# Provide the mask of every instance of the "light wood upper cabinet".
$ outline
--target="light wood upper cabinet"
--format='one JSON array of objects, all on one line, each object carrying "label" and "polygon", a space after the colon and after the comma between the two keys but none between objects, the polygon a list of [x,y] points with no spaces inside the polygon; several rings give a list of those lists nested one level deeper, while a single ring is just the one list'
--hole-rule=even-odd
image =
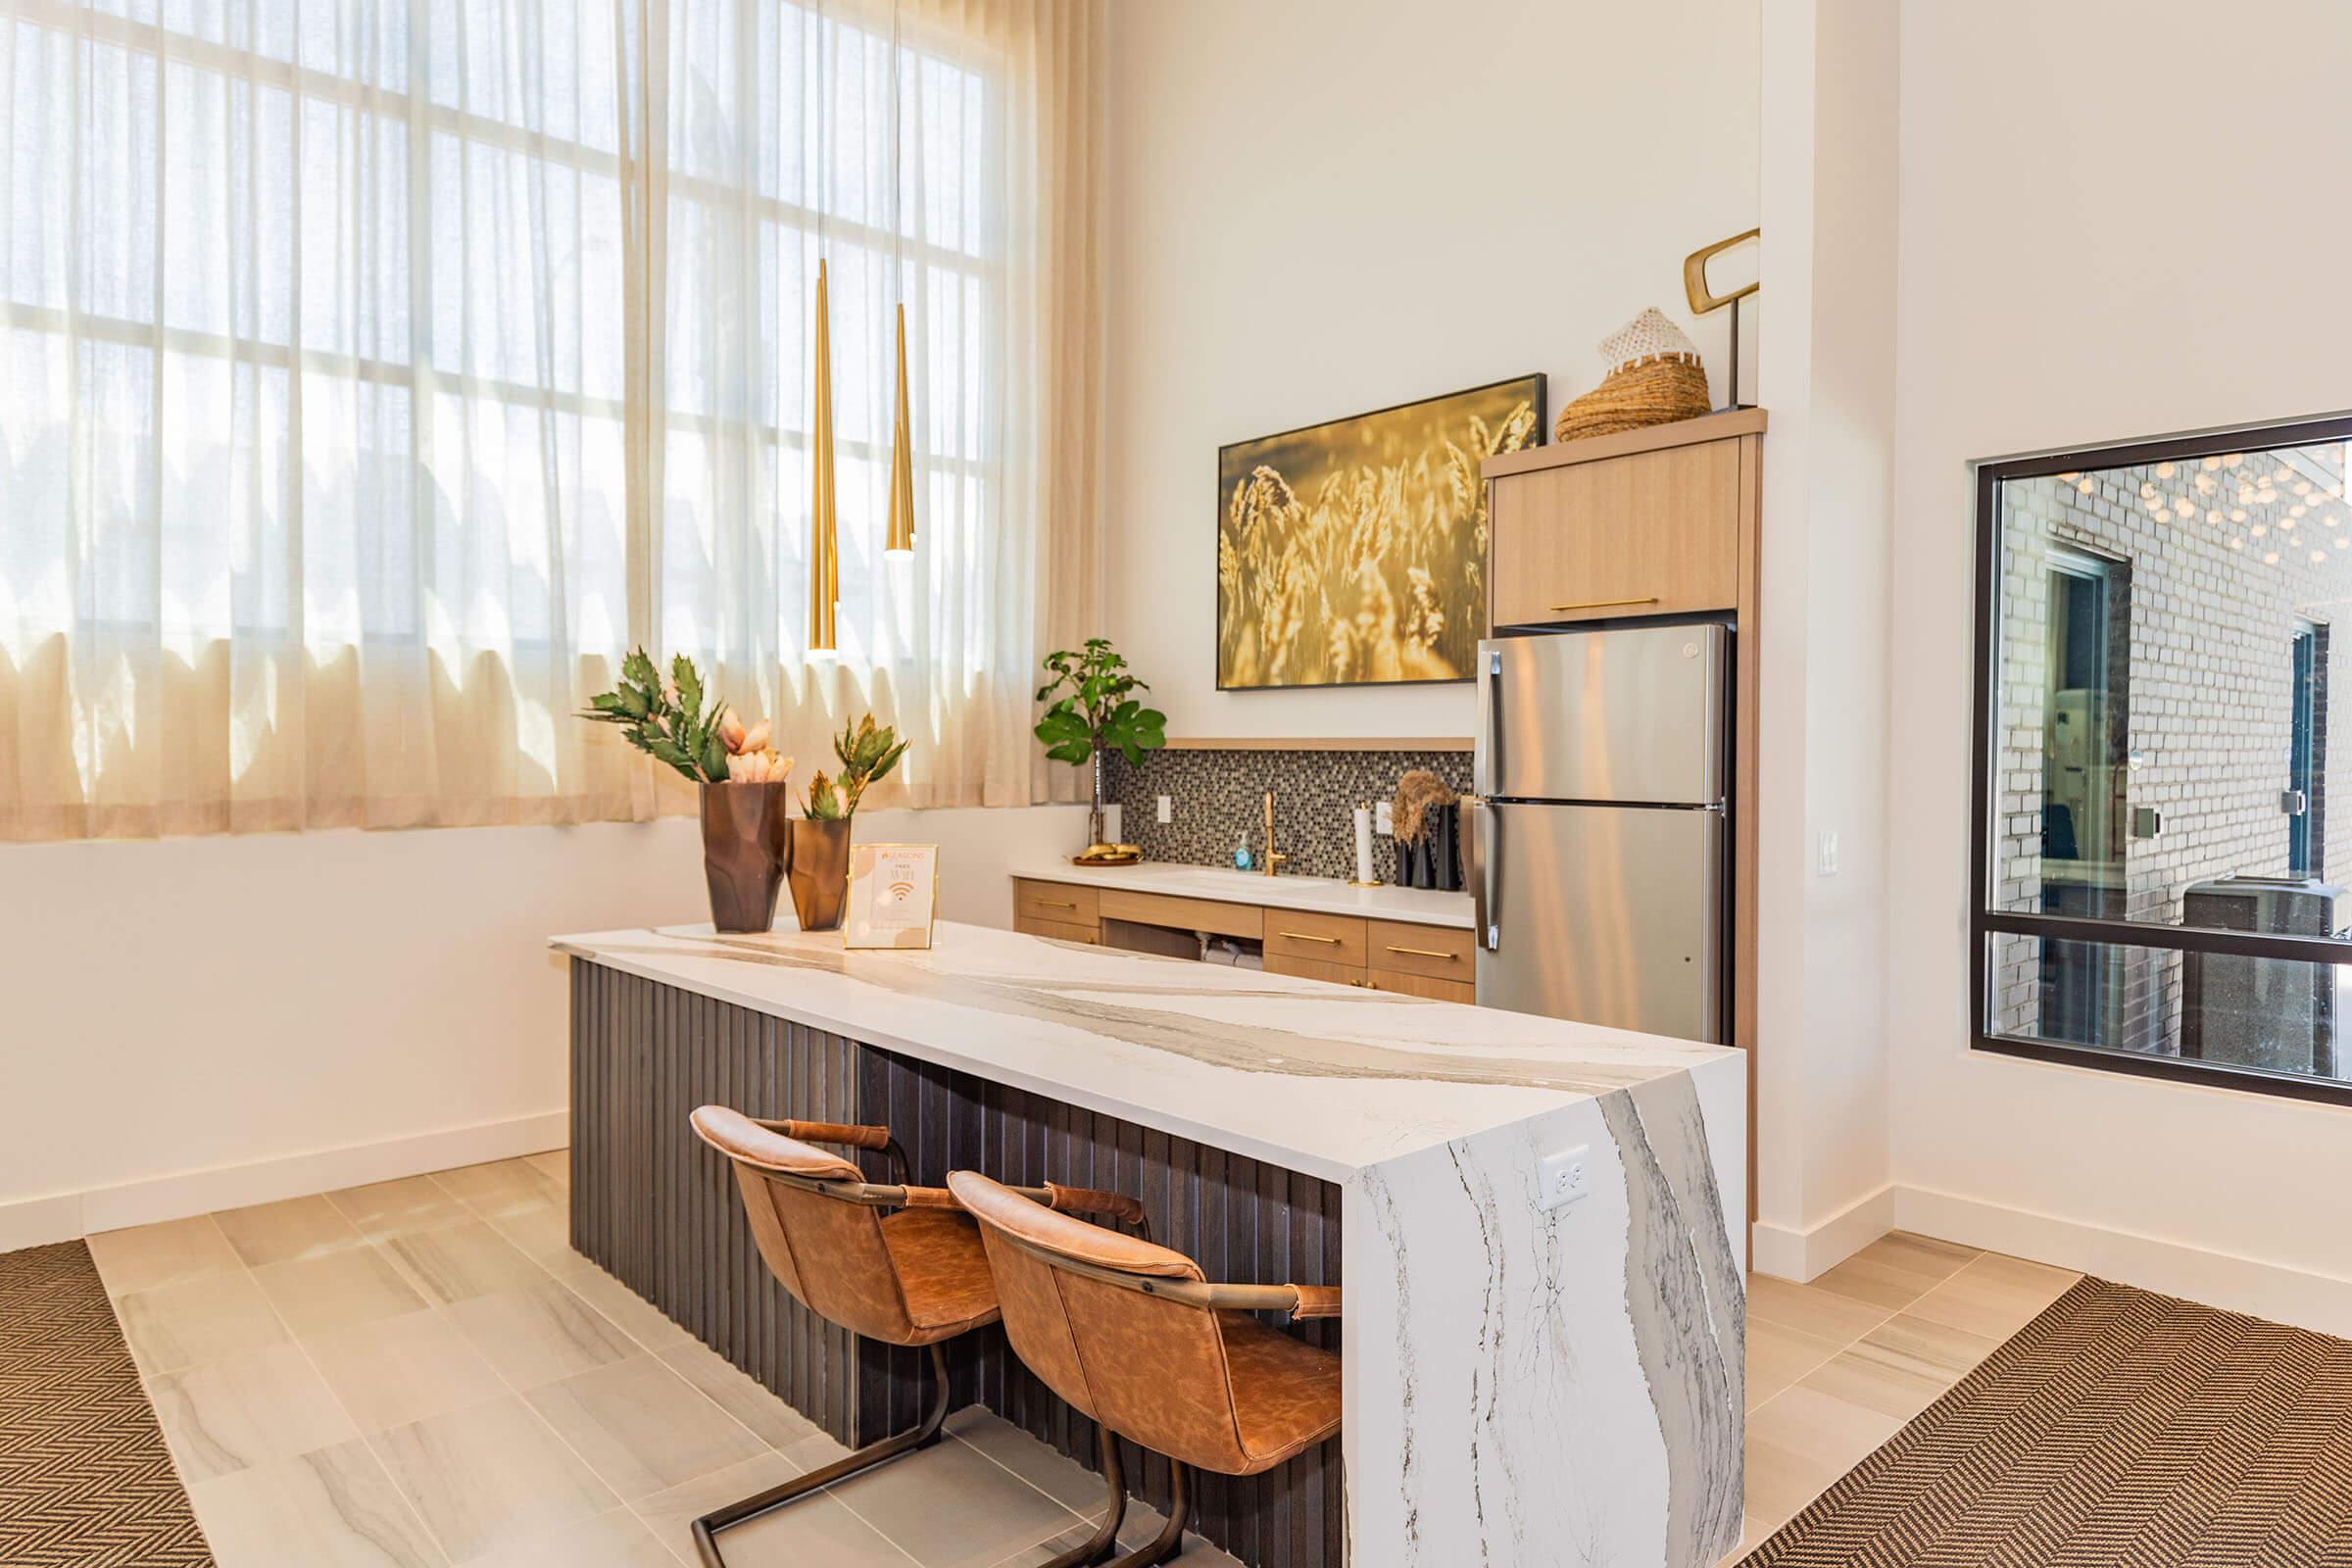
[{"label": "light wood upper cabinet", "polygon": [[1740,442],[1719,439],[1519,473],[1492,487],[1491,551],[1492,623],[1506,626],[1728,610],[1738,603],[1741,484]]}]

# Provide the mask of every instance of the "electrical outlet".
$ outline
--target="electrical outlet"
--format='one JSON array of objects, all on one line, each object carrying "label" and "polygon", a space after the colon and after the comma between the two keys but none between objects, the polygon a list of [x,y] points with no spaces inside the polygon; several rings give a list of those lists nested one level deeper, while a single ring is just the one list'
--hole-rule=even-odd
[{"label": "electrical outlet", "polygon": [[1540,1205],[1546,1210],[1559,1208],[1589,1196],[1591,1175],[1590,1146],[1580,1146],[1544,1156],[1540,1164]]},{"label": "electrical outlet", "polygon": [[1838,874],[1838,834],[1835,831],[1825,831],[1819,835],[1818,848],[1818,874],[1827,877]]},{"label": "electrical outlet", "polygon": [[1161,794],[1156,797],[1155,815],[1157,824],[1166,825],[1172,823],[1171,798],[1165,794]]},{"label": "electrical outlet", "polygon": [[1393,812],[1393,801],[1384,800],[1377,803],[1375,808],[1375,832],[1381,836],[1394,837]]}]

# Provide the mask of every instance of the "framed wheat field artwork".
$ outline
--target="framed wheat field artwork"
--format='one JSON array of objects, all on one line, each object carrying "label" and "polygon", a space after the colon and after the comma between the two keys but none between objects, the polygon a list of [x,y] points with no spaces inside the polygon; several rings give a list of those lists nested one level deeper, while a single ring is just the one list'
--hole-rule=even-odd
[{"label": "framed wheat field artwork", "polygon": [[1545,377],[1538,373],[1225,446],[1219,452],[1216,686],[1222,690],[1469,680],[1476,644],[1486,631],[1488,526],[1482,460],[1540,443],[1545,419]]}]

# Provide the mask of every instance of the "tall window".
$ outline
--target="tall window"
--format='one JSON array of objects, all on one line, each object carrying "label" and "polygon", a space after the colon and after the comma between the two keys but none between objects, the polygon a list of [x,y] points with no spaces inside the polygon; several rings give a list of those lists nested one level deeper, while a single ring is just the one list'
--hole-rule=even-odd
[{"label": "tall window", "polygon": [[[1096,520],[1055,494],[1063,473],[1094,471],[1093,342],[1097,7],[1041,0],[891,5],[734,0],[0,0],[0,838],[645,816],[657,808],[656,775],[573,713],[635,642],[693,655],[812,765],[843,716],[872,707],[918,741],[905,770],[914,803],[1025,803],[1047,777],[1026,738],[1028,678],[1047,640],[1091,627],[1092,601],[1041,588]],[[840,512],[840,648],[807,649],[812,290],[819,256],[829,263]],[[919,517],[914,561],[884,563],[898,306],[906,311]]]},{"label": "tall window", "polygon": [[2330,622],[2352,598],[2352,504],[2345,499],[2352,421],[2331,421],[1987,465],[1980,468],[1975,866],[1979,895],[1972,931],[1979,1048],[2279,1092],[2352,1099],[2352,1055],[2337,1039],[2352,1022],[2352,868],[2328,836]]}]

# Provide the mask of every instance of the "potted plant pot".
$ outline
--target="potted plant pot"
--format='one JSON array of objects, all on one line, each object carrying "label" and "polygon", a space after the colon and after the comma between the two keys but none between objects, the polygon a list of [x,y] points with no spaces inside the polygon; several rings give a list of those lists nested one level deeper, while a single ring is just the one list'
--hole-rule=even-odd
[{"label": "potted plant pot", "polygon": [[721,933],[765,932],[772,926],[780,891],[785,882],[791,856],[787,812],[790,797],[784,782],[703,784],[700,793],[707,883],[714,928]]},{"label": "potted plant pot", "polygon": [[848,819],[813,819],[803,817],[791,820],[790,888],[800,926],[805,931],[826,931],[840,928],[845,908],[852,822]]}]

